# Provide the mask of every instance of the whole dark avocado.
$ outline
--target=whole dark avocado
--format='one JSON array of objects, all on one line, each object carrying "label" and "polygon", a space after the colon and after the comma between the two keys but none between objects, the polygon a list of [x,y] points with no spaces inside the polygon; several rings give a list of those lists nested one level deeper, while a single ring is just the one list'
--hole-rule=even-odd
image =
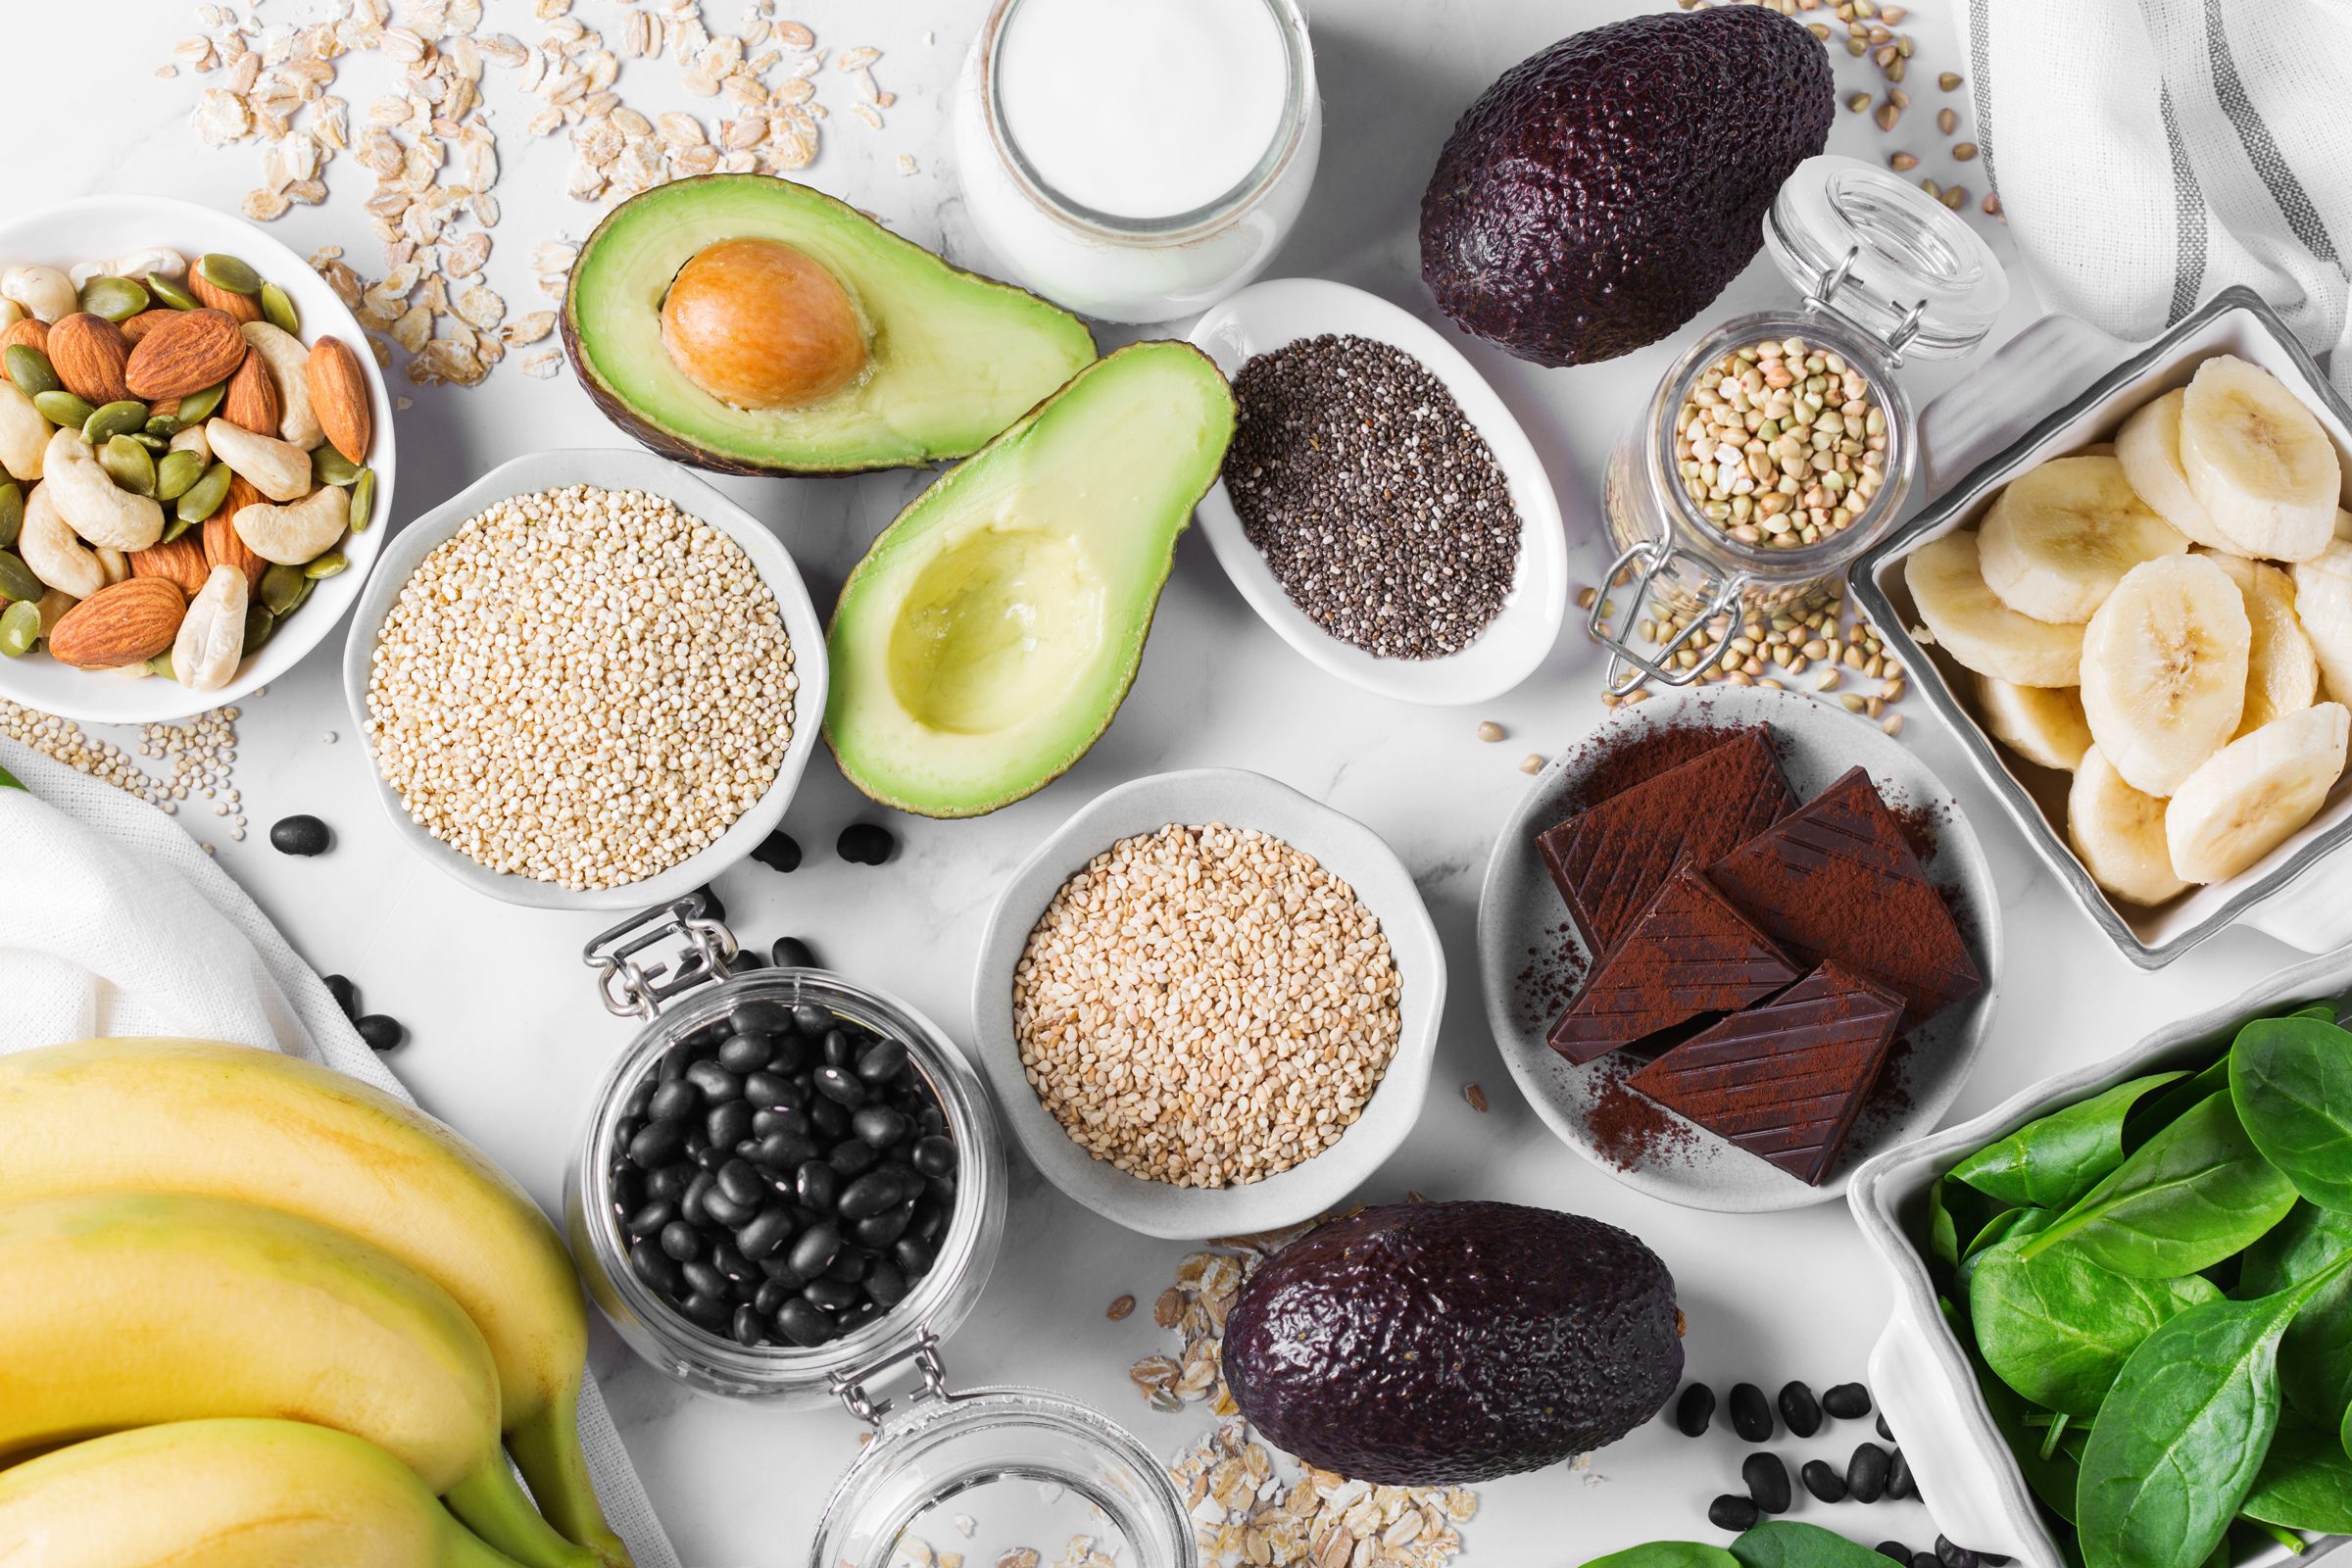
[{"label": "whole dark avocado", "polygon": [[1761,221],[1779,187],[1804,159],[1821,153],[1835,111],[1835,82],[1822,43],[1798,23],[1759,6],[1728,6],[1690,12],[1647,15],[1579,32],[1509,70],[1460,118],[1422,200],[1422,272],[1440,307],[1462,328],[1540,365],[1557,367],[1605,361],[1652,343],[1688,323],[1753,259],[1761,245]]},{"label": "whole dark avocado", "polygon": [[1261,1265],[1245,1285],[1226,1324],[1222,1369],[1242,1414],[1272,1443],[1313,1465],[1364,1482],[1403,1486],[1457,1486],[1544,1466],[1613,1442],[1651,1417],[1677,1390],[1684,1361],[1673,1279],[1658,1255],[1626,1231],[1581,1216],[1490,1200],[1375,1206],[1319,1227]]}]

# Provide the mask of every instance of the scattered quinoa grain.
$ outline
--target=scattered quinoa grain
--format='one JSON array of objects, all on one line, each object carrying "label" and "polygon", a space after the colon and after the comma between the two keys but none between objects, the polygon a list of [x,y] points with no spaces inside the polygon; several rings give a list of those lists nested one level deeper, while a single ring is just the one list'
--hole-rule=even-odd
[{"label": "scattered quinoa grain", "polygon": [[1529,754],[1520,764],[1520,769],[1523,773],[1532,774],[1540,773],[1546,764],[1546,760],[1540,754]]},{"label": "scattered quinoa grain", "polygon": [[1480,722],[1476,732],[1479,740],[1490,743],[1498,742],[1506,737],[1506,732],[1502,726],[1494,721],[1490,720]]}]

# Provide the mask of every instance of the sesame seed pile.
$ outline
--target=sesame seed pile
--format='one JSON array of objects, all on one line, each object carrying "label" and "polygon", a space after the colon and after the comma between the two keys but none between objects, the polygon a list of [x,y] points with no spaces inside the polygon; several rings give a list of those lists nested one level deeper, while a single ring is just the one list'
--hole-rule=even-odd
[{"label": "sesame seed pile", "polygon": [[1222,475],[1245,531],[1296,606],[1333,636],[1379,657],[1417,660],[1449,656],[1468,646],[1499,612],[1514,581],[1522,525],[1490,447],[1440,380],[1418,361],[1392,346],[1362,337],[1324,334],[1250,359],[1234,381],[1240,417]]},{"label": "sesame seed pile", "polygon": [[761,796],[775,777],[793,732],[795,659],[774,597],[739,545],[659,496],[578,486],[512,498],[467,521],[420,562],[383,623],[369,687],[367,732],[378,768],[417,824],[483,865],[574,889],[614,887],[652,876],[708,847]]},{"label": "sesame seed pile", "polygon": [[1216,1188],[1259,1181],[1321,1153],[1356,1120],[1388,1068],[1400,1035],[1399,983],[1386,935],[1349,886],[1294,847],[1261,831],[1179,824],[1118,841],[1059,888],[1029,937],[1011,986],[1014,1027],[1027,1079],[1074,1142],[1127,1173],[1183,1187]]}]

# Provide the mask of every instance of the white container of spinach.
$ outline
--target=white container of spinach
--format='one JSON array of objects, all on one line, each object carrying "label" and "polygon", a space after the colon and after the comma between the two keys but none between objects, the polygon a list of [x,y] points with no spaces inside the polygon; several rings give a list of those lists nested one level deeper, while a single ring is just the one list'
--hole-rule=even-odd
[{"label": "white container of spinach", "polygon": [[1984,1117],[1876,1157],[1855,1173],[1848,1200],[1896,1278],[1896,1313],[1872,1357],[1872,1382],[1939,1527],[1954,1541],[2044,1568],[2225,1568],[2282,1558],[2314,1538],[2352,1531],[2352,953],[2292,967],[2234,1003],[2170,1028],[2109,1062],[2043,1085]]}]

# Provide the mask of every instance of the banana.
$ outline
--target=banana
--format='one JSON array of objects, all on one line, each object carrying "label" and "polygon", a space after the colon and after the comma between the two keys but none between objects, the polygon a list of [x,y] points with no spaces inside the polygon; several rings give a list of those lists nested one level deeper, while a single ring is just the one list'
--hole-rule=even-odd
[{"label": "banana", "polygon": [[2079,685],[2083,627],[2043,622],[2007,607],[1987,586],[1982,572],[1978,535],[1960,530],[1919,546],[1905,559],[1905,580],[1933,641],[1962,665],[1976,672],[2030,687],[2065,687]]},{"label": "banana", "polygon": [[2094,744],[2082,755],[2068,794],[2068,835],[2077,855],[2097,884],[2109,893],[2136,905],[2155,906],[2177,896],[2189,886],[2174,870],[2166,838],[2166,802],[2136,791],[2120,776]]},{"label": "banana", "polygon": [[2242,555],[2248,553],[2220,529],[2195,497],[2182,470],[2180,455],[2180,412],[2186,396],[2185,388],[2176,388],[2135,411],[2118,431],[2114,453],[2132,486],[2143,503],[2187,538],[2210,549]]},{"label": "banana", "polygon": [[2217,882],[2249,867],[2309,821],[2323,806],[2344,767],[2352,715],[2340,703],[2327,703],[2284,715],[2225,747],[2184,781],[2166,807],[2165,832],[2172,861],[2180,876],[2197,883]]},{"label": "banana", "polygon": [[0,1471],[0,1562],[12,1568],[278,1568],[310,1564],[338,1568],[515,1568],[513,1562],[460,1526],[410,1470],[371,1444],[326,1427],[278,1419],[214,1419],[152,1426],[93,1439]]},{"label": "banana", "polygon": [[2011,609],[2047,622],[2086,622],[2126,572],[2142,562],[2187,551],[2190,542],[2139,500],[2115,457],[2078,456],[2050,460],[2005,485],[1983,520],[1979,541],[1981,567],[1986,585]]},{"label": "banana", "polygon": [[2131,569],[2084,628],[2081,662],[2082,694],[2086,720],[2102,755],[2123,778],[2144,794],[2164,798],[2236,733],[2245,702],[2252,632],[2242,593],[2210,556],[2184,555],[2160,558]]},{"label": "banana", "polygon": [[2239,586],[2252,630],[2246,697],[2236,736],[2248,734],[2278,716],[2310,707],[2318,700],[2319,668],[2312,645],[2298,622],[2293,580],[2279,567],[2218,552],[2208,557]]},{"label": "banana", "polygon": [[1981,713],[1992,734],[2031,762],[2062,771],[2073,771],[2093,742],[2083,712],[2079,689],[2027,687],[1982,675],[1974,676]]},{"label": "banana", "polygon": [[240,1200],[173,1194],[97,1193],[0,1203],[0,1456],[160,1421],[265,1414],[307,1420],[369,1440],[401,1461],[489,1543],[534,1568],[582,1568],[596,1559],[561,1537],[532,1509],[500,1449],[496,1369],[480,1333],[445,1290],[372,1245],[303,1217]]},{"label": "banana", "polygon": [[437,1282],[464,1307],[486,1339],[498,1370],[507,1440],[540,1505],[559,1529],[616,1568],[629,1560],[600,1512],[577,1437],[576,1409],[586,1353],[587,1324],[576,1278],[557,1232],[527,1195],[470,1146],[421,1112],[354,1079],[281,1054],[214,1042],[100,1039],[0,1057],[0,1194],[32,1197],[112,1189],[147,1189],[247,1199],[311,1218],[367,1240]]},{"label": "banana", "polygon": [[2340,467],[2334,447],[2316,417],[2274,374],[2243,360],[2223,354],[2203,361],[2186,390],[2180,413],[2180,465],[2191,492],[2224,537],[2236,542],[2239,553],[2292,562],[2316,558],[2331,539],[2341,485]]},{"label": "banana", "polygon": [[2352,700],[2352,538],[2338,538],[2312,561],[2297,564],[2291,568],[2298,621],[2313,649],[2329,696],[2338,701]]}]

